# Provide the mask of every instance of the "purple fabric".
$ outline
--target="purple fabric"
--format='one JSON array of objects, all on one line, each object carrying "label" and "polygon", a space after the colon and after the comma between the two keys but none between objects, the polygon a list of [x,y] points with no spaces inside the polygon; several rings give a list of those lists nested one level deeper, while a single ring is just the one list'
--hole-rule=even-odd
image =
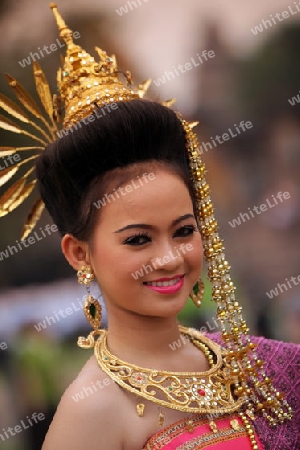
[{"label": "purple fabric", "polygon": [[[260,418],[255,421],[255,427],[258,434],[265,446],[265,450],[300,450],[300,346],[292,343],[286,343],[253,336],[251,338],[252,342],[258,344],[257,351],[258,357],[266,362],[265,369],[267,376],[271,377],[274,385],[277,389],[285,394],[287,400],[294,410],[294,415],[293,419],[273,428],[269,427],[267,422],[264,418]],[[210,339],[220,344],[223,342],[219,333],[207,334]]]}]

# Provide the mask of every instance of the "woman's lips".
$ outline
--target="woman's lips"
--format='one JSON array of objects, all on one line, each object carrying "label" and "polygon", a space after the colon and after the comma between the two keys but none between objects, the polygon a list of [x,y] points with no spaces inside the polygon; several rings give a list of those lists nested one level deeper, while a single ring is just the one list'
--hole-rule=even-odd
[{"label": "woman's lips", "polygon": [[159,279],[159,281],[147,282],[142,283],[148,288],[153,290],[156,292],[163,294],[173,294],[179,291],[182,287],[184,283],[184,276],[182,275],[171,278]]}]

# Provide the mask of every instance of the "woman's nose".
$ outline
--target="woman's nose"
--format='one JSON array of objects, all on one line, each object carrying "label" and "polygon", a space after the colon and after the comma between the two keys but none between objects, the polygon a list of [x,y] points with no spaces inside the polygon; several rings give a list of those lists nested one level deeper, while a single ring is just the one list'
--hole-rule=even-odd
[{"label": "woman's nose", "polygon": [[173,245],[164,245],[155,255],[151,260],[152,265],[157,269],[162,268],[170,270],[175,270],[173,269],[183,264],[184,259],[183,254],[180,249]]}]

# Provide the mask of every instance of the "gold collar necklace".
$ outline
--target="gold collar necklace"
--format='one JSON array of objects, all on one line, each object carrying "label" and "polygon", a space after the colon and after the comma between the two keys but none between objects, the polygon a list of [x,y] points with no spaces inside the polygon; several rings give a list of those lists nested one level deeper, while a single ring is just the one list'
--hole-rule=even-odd
[{"label": "gold collar necklace", "polygon": [[[107,331],[103,329],[95,345],[95,355],[100,366],[105,373],[121,387],[134,394],[162,406],[184,412],[210,414],[226,414],[238,410],[246,401],[246,397],[235,398],[232,391],[240,386],[237,376],[232,373],[232,368],[226,361],[225,357],[227,353],[222,350],[220,346],[193,329],[189,329],[180,326],[180,330],[183,337],[189,340],[207,356],[210,366],[209,370],[202,372],[170,372],[141,367],[124,361],[109,352],[107,345]],[[137,405],[138,414],[143,415],[139,409],[144,405]]]}]

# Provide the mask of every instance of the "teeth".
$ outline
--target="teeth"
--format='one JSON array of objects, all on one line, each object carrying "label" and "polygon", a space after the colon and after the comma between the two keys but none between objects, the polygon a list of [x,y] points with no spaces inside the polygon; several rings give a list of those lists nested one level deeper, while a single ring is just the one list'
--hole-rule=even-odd
[{"label": "teeth", "polygon": [[157,286],[171,286],[179,282],[180,280],[180,278],[177,278],[169,281],[157,282],[146,282],[146,285]]}]

